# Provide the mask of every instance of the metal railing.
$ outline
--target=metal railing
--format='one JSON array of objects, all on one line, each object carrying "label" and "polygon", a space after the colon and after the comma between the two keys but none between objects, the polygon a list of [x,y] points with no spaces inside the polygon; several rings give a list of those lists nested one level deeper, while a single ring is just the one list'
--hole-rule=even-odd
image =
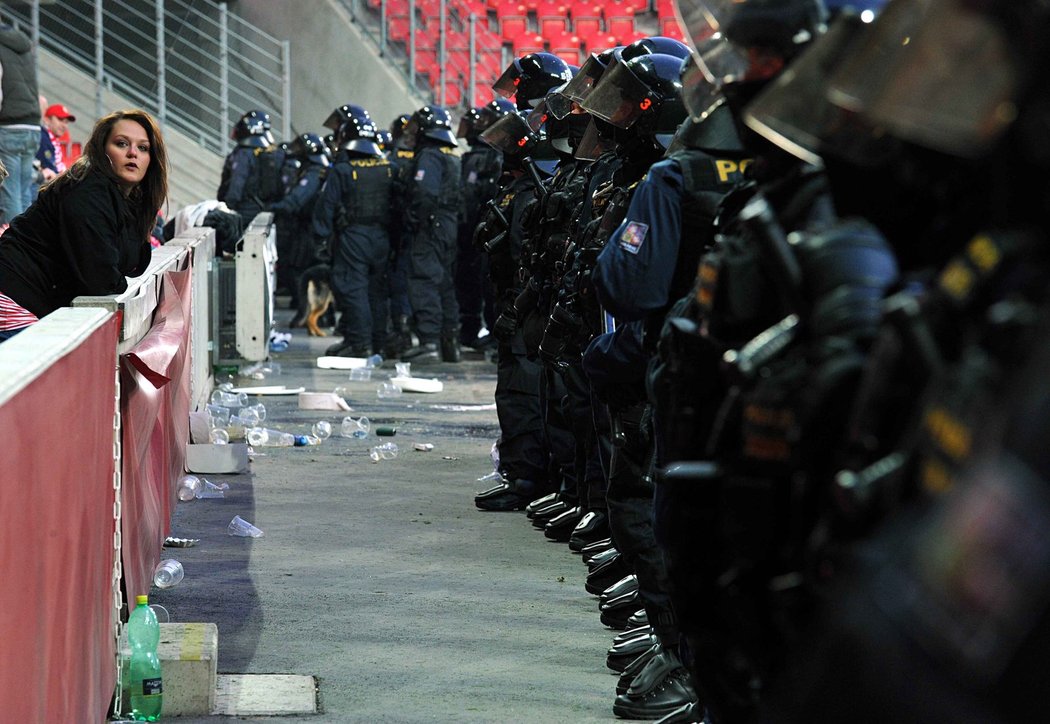
[{"label": "metal railing", "polygon": [[[489,86],[502,72],[510,58],[501,38],[490,30],[487,15],[477,13],[461,0],[432,0],[424,4],[415,0],[400,3],[408,8],[401,15],[391,11],[390,0],[341,0],[362,32],[373,41],[381,56],[392,59],[412,89],[438,104],[465,108],[474,106],[477,85]],[[433,59],[433,64],[420,63],[420,59]],[[452,93],[452,85],[458,86],[459,94]]]},{"label": "metal railing", "polygon": [[28,3],[1,4],[0,9],[29,32],[38,46],[49,50],[65,62],[96,77],[96,115],[103,115],[102,89],[112,89],[198,141],[205,148],[225,155],[230,147],[230,127],[248,109],[265,109],[284,139],[291,137],[289,46],[229,12],[226,3],[203,0],[66,0],[50,3],[33,0]]}]

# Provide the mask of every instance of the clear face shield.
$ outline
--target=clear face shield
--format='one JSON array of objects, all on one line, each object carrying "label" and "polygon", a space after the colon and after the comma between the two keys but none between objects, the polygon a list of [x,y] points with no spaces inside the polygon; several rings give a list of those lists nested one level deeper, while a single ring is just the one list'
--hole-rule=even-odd
[{"label": "clear face shield", "polygon": [[499,119],[480,134],[480,140],[497,150],[509,155],[527,155],[535,143],[535,134],[526,119],[516,113],[511,113]]},{"label": "clear face shield", "polygon": [[742,80],[747,76],[750,63],[745,51],[731,44],[725,36],[724,31],[747,0],[678,0],[675,4],[676,15],[686,40],[696,55],[699,67],[711,85],[720,90],[724,84]]},{"label": "clear face shield", "polygon": [[548,106],[551,113],[558,119],[563,119],[573,111],[573,103],[581,104],[591,91],[604,72],[606,67],[592,54],[588,58],[574,77],[552,98],[548,97]]},{"label": "clear face shield", "polygon": [[615,142],[600,135],[595,122],[592,117],[585,131],[575,150],[575,158],[586,161],[591,161],[595,160],[605,153],[615,148]]},{"label": "clear face shield", "polygon": [[786,151],[811,164],[820,164],[822,155],[831,154],[865,165],[876,163],[882,153],[884,132],[868,123],[854,111],[832,103],[828,97],[829,80],[864,43],[872,28],[855,15],[841,15],[834,24],[793,62],[790,72],[782,73],[749,104],[743,120],[753,130]]},{"label": "clear face shield", "polygon": [[651,93],[647,86],[635,77],[629,68],[621,61],[617,61],[606,70],[601,79],[581,105],[584,110],[620,128],[630,128],[642,114],[658,101]]},{"label": "clear face shield", "polygon": [[[957,0],[933,0],[905,2],[898,0],[887,7],[872,26],[872,38],[832,80],[832,98],[844,104],[852,104],[875,124],[884,125],[895,137],[962,158],[976,158],[986,153],[1018,115],[1015,100],[1022,81],[1020,69],[1010,51],[1010,38],[997,22]],[[882,64],[880,74],[864,70],[874,61]]]}]

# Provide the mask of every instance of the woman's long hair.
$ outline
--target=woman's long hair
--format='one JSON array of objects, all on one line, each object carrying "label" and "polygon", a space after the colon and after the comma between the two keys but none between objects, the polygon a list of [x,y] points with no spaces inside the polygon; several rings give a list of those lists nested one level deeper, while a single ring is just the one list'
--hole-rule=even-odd
[{"label": "woman's long hair", "polygon": [[150,146],[150,159],[144,178],[129,194],[135,226],[144,240],[148,239],[155,226],[157,214],[165,203],[167,195],[167,158],[165,145],[157,123],[148,112],[138,109],[115,111],[97,121],[81,156],[64,173],[60,174],[41,188],[42,193],[79,181],[92,171],[98,171],[117,183],[119,179],[106,153],[106,145],[114,125],[121,120],[135,121],[145,129]]}]

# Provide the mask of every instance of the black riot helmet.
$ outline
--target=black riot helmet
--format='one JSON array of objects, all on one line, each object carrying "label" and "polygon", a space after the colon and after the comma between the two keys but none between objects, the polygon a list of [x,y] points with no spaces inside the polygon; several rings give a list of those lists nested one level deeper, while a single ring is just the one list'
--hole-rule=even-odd
[{"label": "black riot helmet", "polygon": [[379,129],[377,132],[377,143],[383,153],[389,152],[393,147],[393,135],[387,130]]},{"label": "black riot helmet", "polygon": [[[557,152],[567,159],[573,157],[578,146],[589,124],[589,116],[584,112],[570,113],[563,117],[559,117],[550,110],[550,104],[561,98],[565,85],[552,90],[527,117],[530,127],[535,131],[545,131],[552,147]],[[575,69],[574,80],[579,70],[574,66],[569,67]]]},{"label": "black riot helmet", "polygon": [[429,105],[416,110],[405,127],[404,136],[411,148],[417,147],[420,140],[424,138],[433,140],[440,144],[453,147],[457,145],[456,138],[453,133],[451,115],[443,106]]},{"label": "black riot helmet", "polygon": [[583,103],[583,108],[593,115],[621,129],[632,129],[637,136],[650,139],[661,148],[667,149],[679,125],[687,115],[681,95],[682,87],[681,78],[682,58],[661,54],[644,54],[625,61],[621,59],[603,75],[602,79]]},{"label": "black riot helmet", "polygon": [[662,54],[682,58],[686,57],[690,52],[690,48],[684,43],[673,38],[662,36],[652,36],[639,39],[624,47],[620,54],[620,58],[625,61],[647,54]]},{"label": "black riot helmet", "polygon": [[515,105],[509,100],[502,98],[496,98],[485,105],[480,107],[479,114],[475,129],[476,133],[480,135],[485,130],[501,118],[516,111]]},{"label": "black riot helmet", "polygon": [[290,145],[289,149],[290,153],[298,158],[314,164],[326,167],[330,165],[330,156],[328,148],[324,140],[317,134],[305,133],[299,135]]},{"label": "black riot helmet", "polygon": [[571,79],[571,72],[568,64],[556,55],[545,52],[534,52],[513,60],[492,87],[495,92],[504,98],[514,98],[518,109],[527,111],[535,107],[537,103],[545,97],[552,88],[562,85]]},{"label": "black riot helmet", "polygon": [[274,139],[271,132],[271,119],[267,112],[260,110],[250,110],[243,114],[234,126],[231,137],[238,142],[238,146],[261,147],[266,147],[274,144]]},{"label": "black riot helmet", "polygon": [[360,117],[362,114],[370,117],[366,109],[358,105],[352,104],[344,104],[334,109],[330,114],[323,124],[323,126],[337,134],[340,127],[343,123],[353,117]]},{"label": "black riot helmet", "polygon": [[701,68],[719,91],[724,92],[726,85],[765,80],[774,75],[815,37],[824,31],[828,13],[822,0],[678,0],[675,5],[680,24],[688,41],[698,56]]},{"label": "black riot helmet", "polygon": [[382,152],[378,144],[378,129],[366,110],[359,106],[350,105],[342,107],[347,109],[346,117],[341,122],[336,133],[336,141],[338,148],[370,156],[381,156]]},{"label": "black riot helmet", "polygon": [[390,124],[389,130],[392,135],[395,144],[401,139],[404,133],[405,129],[411,118],[411,114],[402,113],[395,117]]},{"label": "black riot helmet", "polygon": [[549,94],[545,100],[548,111],[557,119],[563,119],[575,110],[579,110],[579,106],[587,96],[610,64],[619,58],[624,46],[617,46],[597,53],[592,53],[568,83]]},{"label": "black riot helmet", "polygon": [[557,162],[557,156],[546,134],[545,128],[541,127],[535,130],[529,124],[528,115],[523,111],[516,111],[504,116],[480,134],[480,140],[502,153],[505,167],[510,168],[520,168],[523,159],[527,157],[532,158],[541,169],[550,174]]},{"label": "black riot helmet", "polygon": [[456,133],[456,137],[464,139],[471,145],[476,144],[478,132],[477,127],[480,118],[482,106],[476,106],[469,109],[461,116]]}]

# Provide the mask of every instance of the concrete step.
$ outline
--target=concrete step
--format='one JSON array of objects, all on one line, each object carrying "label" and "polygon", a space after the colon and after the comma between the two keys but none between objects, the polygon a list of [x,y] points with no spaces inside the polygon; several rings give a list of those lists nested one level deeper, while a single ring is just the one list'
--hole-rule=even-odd
[{"label": "concrete step", "polygon": [[163,714],[165,718],[172,716],[198,716],[209,715],[215,710],[218,651],[218,629],[215,623],[161,623],[158,656],[161,663],[163,682]]}]

